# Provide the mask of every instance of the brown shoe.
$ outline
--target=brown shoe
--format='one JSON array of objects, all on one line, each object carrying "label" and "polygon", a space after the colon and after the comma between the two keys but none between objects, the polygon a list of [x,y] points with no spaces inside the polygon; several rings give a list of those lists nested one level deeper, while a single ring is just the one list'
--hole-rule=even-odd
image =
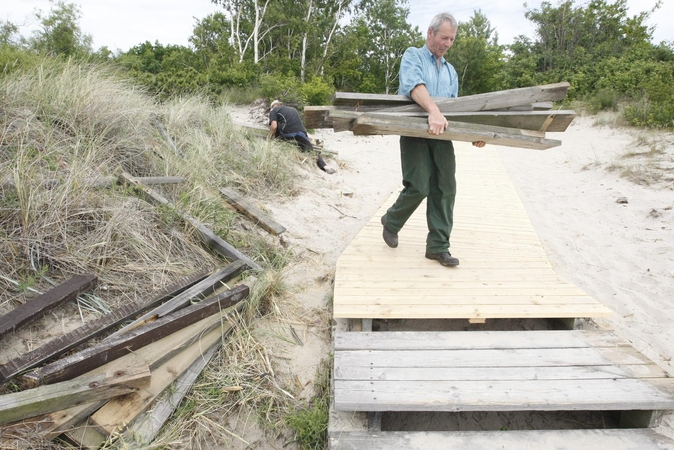
[{"label": "brown shoe", "polygon": [[383,238],[385,242],[389,247],[394,248],[398,247],[398,235],[389,230],[386,226],[386,214],[381,217],[381,222],[383,226]]},{"label": "brown shoe", "polygon": [[452,255],[448,252],[432,253],[426,252],[425,256],[426,258],[439,261],[441,265],[446,266],[455,266],[459,265],[459,259],[451,256]]}]

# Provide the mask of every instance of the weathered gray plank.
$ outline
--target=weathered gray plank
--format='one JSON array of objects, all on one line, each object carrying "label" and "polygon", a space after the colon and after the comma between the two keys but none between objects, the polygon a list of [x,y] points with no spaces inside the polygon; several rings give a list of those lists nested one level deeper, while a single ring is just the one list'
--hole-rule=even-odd
[{"label": "weathered gray plank", "polygon": [[340,411],[530,411],[601,410],[674,410],[674,379],[589,379],[585,380],[562,380],[498,381],[352,381],[334,380],[335,409]]},{"label": "weathered gray plank", "polygon": [[416,367],[420,368],[439,367],[470,367],[474,368],[489,367],[510,367],[575,366],[618,365],[652,364],[652,362],[632,348],[585,348],[513,349],[443,350],[414,350],[380,351],[372,350],[335,352],[335,366],[366,367]]},{"label": "weathered gray plank", "polygon": [[225,188],[221,188],[220,192],[231,205],[237,210],[247,216],[264,229],[273,235],[278,235],[286,231],[286,228],[274,220],[235,191],[233,189]]},{"label": "weathered gray plank", "polygon": [[484,450],[488,449],[511,450],[539,450],[543,449],[570,450],[588,449],[599,450],[664,450],[674,448],[674,441],[649,429],[588,429],[586,430],[544,430],[488,431],[422,432],[334,432],[329,435],[329,448],[333,450],[385,450],[394,449],[417,450]]},{"label": "weathered gray plank", "polygon": [[525,348],[530,349],[608,347],[624,347],[630,345],[613,332],[604,330],[579,330],[571,332],[564,330],[542,330],[540,331],[479,331],[468,333],[462,331],[456,332],[388,332],[384,333],[374,332],[339,332],[335,333],[334,340],[335,351],[352,350],[447,350],[508,349]]},{"label": "weathered gray plank", "polygon": [[402,117],[370,113],[360,115],[344,111],[333,111],[330,116],[334,118],[340,117],[342,118],[355,117],[350,124],[350,130],[356,135],[370,135],[374,134],[407,136],[443,140],[453,140],[469,142],[483,141],[489,144],[540,150],[544,150],[561,145],[561,141],[544,138],[544,134],[536,132],[484,125],[456,122],[450,122],[443,134],[439,135],[432,135],[428,133],[428,123],[424,118]]},{"label": "weathered gray plank", "polygon": [[[441,112],[454,112],[485,111],[512,107],[540,102],[564,100],[570,87],[568,82],[559,83],[499,91],[454,98],[433,98]],[[418,104],[408,105],[388,108],[381,111],[390,112],[420,112],[425,111]]]},{"label": "weathered gray plank", "polygon": [[94,401],[131,393],[141,387],[148,385],[151,376],[149,366],[127,368],[120,368],[102,375],[84,376],[77,379],[0,396],[0,424],[4,424]]},{"label": "weathered gray plank", "polygon": [[35,367],[54,357],[58,356],[90,339],[103,333],[134,316],[163,302],[181,293],[206,277],[206,272],[201,272],[180,280],[163,289],[147,303],[133,302],[86,324],[64,335],[54,339],[46,344],[30,352],[13,359],[0,367],[0,385],[22,372]]},{"label": "weathered gray plank", "polygon": [[159,340],[186,327],[229,307],[247,297],[249,289],[246,285],[240,285],[221,294],[213,296],[123,334],[113,339],[107,340],[22,376],[26,383],[39,384],[47,384],[69,379],[92,370],[101,365],[127,354],[132,351]]},{"label": "weathered gray plank", "polygon": [[106,338],[105,340],[111,340],[140,326],[148,322],[164,316],[184,306],[194,299],[202,299],[207,297],[218,290],[229,280],[237,276],[244,271],[246,265],[241,261],[236,261],[227,266],[218,270],[198,283],[167,301],[161,305],[137,318],[132,322]]},{"label": "weathered gray plank", "polygon": [[426,367],[422,368],[412,367],[381,367],[377,366],[365,367],[357,367],[337,365],[337,359],[334,371],[335,379],[341,380],[382,381],[393,381],[397,380],[408,381],[466,381],[477,380],[481,381],[496,380],[553,380],[560,379],[573,380],[596,379],[629,378],[667,378],[667,374],[663,369],[654,364],[646,365],[610,365],[527,367],[451,367],[451,363],[442,367]]},{"label": "weathered gray plank", "polygon": [[186,395],[198,377],[220,347],[220,342],[210,348],[204,355],[193,363],[186,372],[176,379],[172,386],[152,405],[151,410],[147,411],[134,420],[120,436],[115,447],[127,449],[142,448],[151,443]]},{"label": "weathered gray plank", "polygon": [[[144,184],[150,185],[179,184],[185,182],[185,178],[174,176],[168,176],[166,177],[138,177],[136,178]],[[118,183],[118,177],[108,177],[86,178],[82,180],[81,184],[88,187],[97,188],[102,188],[111,187]],[[47,179],[40,182],[46,189],[51,189],[63,183],[65,180],[53,179]],[[0,185],[0,189],[5,190],[13,190],[16,188],[13,180],[5,179]]]},{"label": "weathered gray plank", "polygon": [[179,211],[172,203],[155,191],[141,183],[138,179],[127,173],[123,172],[120,176],[121,180],[137,187],[142,190],[147,200],[166,206],[178,214],[198,232],[203,242],[218,253],[227,258],[244,261],[250,268],[259,271],[263,270],[260,266],[214,233],[208,228],[196,219],[183,212]]},{"label": "weathered gray plank", "polygon": [[[565,131],[577,115],[575,111],[561,110],[557,111],[493,111],[471,112],[448,112],[443,115],[449,121],[462,122],[536,131],[557,132]],[[333,128],[334,124],[330,115],[331,111],[342,110],[351,111],[343,107],[327,106],[318,106],[305,109],[307,124],[311,124],[313,128]],[[357,114],[372,112],[400,117],[428,117],[428,112],[383,113],[375,108],[369,107],[366,112],[362,107]],[[338,126],[340,131],[345,131],[344,125]]]},{"label": "weathered gray plank", "polygon": [[349,106],[353,107],[369,105],[385,106],[398,105],[408,105],[414,101],[409,96],[399,95],[375,94],[362,93],[336,92],[333,97],[332,104],[338,106]]},{"label": "weathered gray plank", "polygon": [[57,286],[45,293],[17,307],[0,318],[0,338],[38,320],[50,311],[68,301],[75,299],[81,293],[95,287],[98,279],[96,275],[91,274],[77,276]]}]

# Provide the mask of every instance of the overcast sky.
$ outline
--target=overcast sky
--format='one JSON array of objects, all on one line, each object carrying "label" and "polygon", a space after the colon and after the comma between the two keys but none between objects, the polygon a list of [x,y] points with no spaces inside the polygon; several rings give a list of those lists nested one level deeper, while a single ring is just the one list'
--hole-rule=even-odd
[{"label": "overcast sky", "polygon": [[[187,45],[196,21],[222,8],[208,0],[65,0],[80,6],[83,14],[80,24],[84,32],[93,36],[95,49],[105,45],[112,50],[120,49],[125,51],[133,46],[146,41],[170,44]],[[499,34],[499,44],[510,44],[516,35],[523,34],[533,37],[533,28],[530,22],[524,18],[524,0],[483,0],[459,0],[444,3],[428,0],[410,0],[410,22],[425,31],[431,18],[443,5],[462,22],[469,20],[474,10],[481,9]],[[47,12],[51,6],[49,0],[3,0],[0,9],[0,18],[22,26],[22,34],[29,35],[35,23],[30,24],[32,13],[37,9]],[[665,0],[663,6],[652,15],[648,24],[656,26],[654,41],[674,41],[674,1]],[[628,0],[631,15],[651,9],[657,0]],[[538,8],[542,1],[530,0],[528,4],[530,8]],[[552,4],[557,4],[557,0],[552,0]]]}]

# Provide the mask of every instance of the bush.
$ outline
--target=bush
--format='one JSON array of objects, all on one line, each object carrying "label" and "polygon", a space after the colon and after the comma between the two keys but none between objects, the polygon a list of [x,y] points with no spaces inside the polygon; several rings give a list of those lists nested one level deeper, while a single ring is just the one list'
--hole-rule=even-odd
[{"label": "bush", "polygon": [[314,77],[312,80],[302,85],[300,91],[305,104],[308,105],[329,105],[334,94],[334,87],[323,79],[319,77]]},{"label": "bush", "polygon": [[608,110],[614,111],[617,109],[620,98],[620,93],[612,89],[600,89],[589,98],[586,102],[588,108],[591,113]]}]

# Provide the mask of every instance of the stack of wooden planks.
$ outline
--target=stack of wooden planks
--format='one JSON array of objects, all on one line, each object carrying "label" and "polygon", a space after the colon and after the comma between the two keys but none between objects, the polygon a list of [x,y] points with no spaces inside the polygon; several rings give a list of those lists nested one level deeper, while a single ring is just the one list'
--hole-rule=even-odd
[{"label": "stack of wooden planks", "polygon": [[[0,396],[0,441],[3,445],[15,438],[40,435],[48,441],[62,435],[82,448],[99,448],[112,436],[117,436],[127,446],[138,448],[150,443],[222,343],[223,336],[228,334],[235,325],[235,319],[249,293],[249,288],[244,284],[228,287],[248,266],[239,260],[212,273],[202,272],[184,279],[166,288],[148,302],[133,302],[82,326],[0,366],[0,385],[12,382],[19,391]],[[6,335],[15,332],[48,311],[96,285],[96,275],[83,275],[72,279],[0,317],[0,331]],[[108,332],[124,323],[128,323],[113,333]]]},{"label": "stack of wooden planks", "polygon": [[552,110],[552,102],[565,99],[570,87],[568,82],[508,90],[454,98],[433,98],[450,124],[442,135],[436,136],[428,134],[427,113],[409,97],[400,95],[384,95],[336,92],[332,106],[309,106],[304,109],[307,128],[332,128],[336,131],[351,131],[356,135],[396,135],[471,142],[483,141],[489,144],[543,150],[561,145],[561,141],[546,138],[546,132],[564,132],[576,115],[574,111]]}]

